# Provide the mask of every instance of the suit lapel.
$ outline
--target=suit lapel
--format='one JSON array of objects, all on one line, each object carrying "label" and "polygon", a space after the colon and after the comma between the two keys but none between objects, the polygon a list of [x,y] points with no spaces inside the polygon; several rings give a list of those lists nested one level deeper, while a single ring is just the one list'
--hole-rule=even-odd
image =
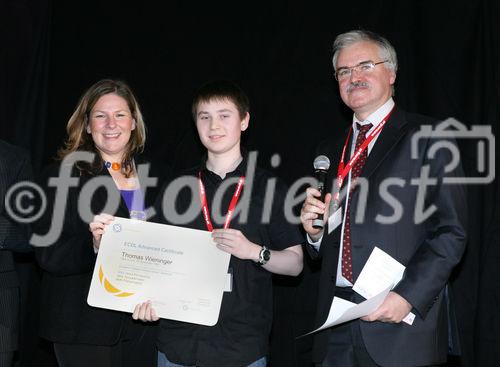
[{"label": "suit lapel", "polygon": [[[4,199],[5,197],[6,192],[8,188],[8,182],[10,171],[9,173],[9,168],[7,164],[7,160],[2,157],[2,159],[0,159],[0,198]],[[3,206],[3,202],[1,206],[0,204],[0,214],[3,214],[4,204]]]},{"label": "suit lapel", "polygon": [[369,178],[382,162],[389,157],[391,151],[397,143],[405,134],[407,130],[407,123],[403,111],[402,111],[396,107],[393,113],[382,130],[374,145],[372,150],[369,155],[363,168],[360,175],[365,178]]},{"label": "suit lapel", "polygon": [[[130,218],[130,212],[122,195],[121,196],[121,191],[116,187],[116,183],[113,182],[120,196],[120,200],[118,210],[117,208],[116,216],[119,216],[125,218]],[[113,180],[111,176],[107,170],[106,171],[107,175]]]}]

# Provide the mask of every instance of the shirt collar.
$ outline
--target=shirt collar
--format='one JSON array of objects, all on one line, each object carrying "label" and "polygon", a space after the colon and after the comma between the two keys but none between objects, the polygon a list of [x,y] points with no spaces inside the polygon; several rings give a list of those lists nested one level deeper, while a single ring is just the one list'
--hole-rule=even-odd
[{"label": "shirt collar", "polygon": [[[237,177],[244,176],[246,172],[247,165],[248,153],[244,148],[241,148],[241,151],[243,159],[235,169],[231,172],[227,172],[225,179],[231,177]],[[201,165],[200,165],[202,176],[210,179],[215,182],[222,181],[222,179],[215,173],[206,168],[206,164],[208,157],[206,153],[202,158]]]},{"label": "shirt collar", "polygon": [[352,125],[355,132],[356,130],[356,123],[359,123],[361,125],[365,125],[370,123],[373,124],[372,129],[380,123],[383,122],[382,121],[392,109],[394,107],[395,103],[391,96],[384,104],[371,114],[363,121],[358,119],[354,113],[353,116],[353,120]]}]

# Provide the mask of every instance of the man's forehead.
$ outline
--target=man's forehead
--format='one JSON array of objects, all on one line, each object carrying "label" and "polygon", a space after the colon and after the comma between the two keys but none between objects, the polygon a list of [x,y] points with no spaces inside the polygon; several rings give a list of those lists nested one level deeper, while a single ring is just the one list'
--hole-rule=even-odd
[{"label": "man's forehead", "polygon": [[359,41],[340,50],[337,60],[337,67],[348,66],[352,66],[364,61],[375,61],[379,56],[380,49],[377,44],[369,41]]}]

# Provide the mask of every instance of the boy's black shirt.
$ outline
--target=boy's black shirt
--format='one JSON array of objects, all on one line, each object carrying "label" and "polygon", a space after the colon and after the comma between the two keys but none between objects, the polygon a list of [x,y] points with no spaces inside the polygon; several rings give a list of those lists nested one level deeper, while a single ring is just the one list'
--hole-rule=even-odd
[{"label": "boy's black shirt", "polygon": [[[170,361],[182,365],[207,367],[236,366],[246,366],[267,354],[272,320],[272,274],[251,260],[240,260],[232,255],[229,266],[233,276],[233,290],[224,294],[218,322],[215,326],[210,327],[164,319],[161,320],[158,338],[158,347]],[[272,250],[281,250],[303,243],[304,239],[296,225],[288,223],[284,214],[284,204],[287,188],[281,181],[277,180],[271,208],[270,222],[262,223],[267,182],[274,178],[270,173],[257,167],[255,171],[253,182],[249,182],[247,177],[238,203],[245,201],[245,190],[251,189],[250,204],[246,223],[241,223],[240,214],[234,214],[229,228],[241,230],[250,242],[266,246]],[[198,166],[185,171],[181,176],[197,177],[200,172],[206,192],[207,200],[214,228],[222,228],[225,216],[239,177],[246,175],[247,161],[245,157],[237,168],[223,179],[206,168],[205,160]],[[175,206],[178,213],[183,213],[192,205],[197,205],[198,214],[193,221],[182,226],[195,229],[207,230],[201,211],[201,205],[198,190],[192,192],[188,189],[184,189],[177,195]],[[216,190],[230,178],[234,181],[224,192],[220,208],[214,208],[213,203]],[[222,221],[216,221],[215,210],[222,216]],[[163,222],[169,224],[167,220],[163,217]]]}]

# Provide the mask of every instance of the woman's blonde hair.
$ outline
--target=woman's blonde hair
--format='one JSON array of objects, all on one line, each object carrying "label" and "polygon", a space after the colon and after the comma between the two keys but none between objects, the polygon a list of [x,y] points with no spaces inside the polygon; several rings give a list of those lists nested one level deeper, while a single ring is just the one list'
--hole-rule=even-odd
[{"label": "woman's blonde hair", "polygon": [[89,164],[79,162],[75,165],[81,172],[84,171],[94,175],[103,169],[104,163],[95,145],[91,134],[87,133],[87,128],[90,118],[90,113],[94,106],[101,97],[107,94],[115,94],[121,97],[126,101],[132,116],[136,123],[135,129],[131,131],[131,135],[125,149],[125,153],[121,163],[122,171],[127,178],[132,173],[133,169],[132,161],[135,155],[143,151],[146,138],[146,129],[139,105],[133,93],[130,88],[125,82],[119,80],[105,79],[97,82],[89,88],[86,91],[82,96],[67,124],[66,130],[68,135],[65,142],[65,146],[58,151],[58,158],[62,160],[69,154],[81,150],[96,153],[96,157],[93,163]]}]

